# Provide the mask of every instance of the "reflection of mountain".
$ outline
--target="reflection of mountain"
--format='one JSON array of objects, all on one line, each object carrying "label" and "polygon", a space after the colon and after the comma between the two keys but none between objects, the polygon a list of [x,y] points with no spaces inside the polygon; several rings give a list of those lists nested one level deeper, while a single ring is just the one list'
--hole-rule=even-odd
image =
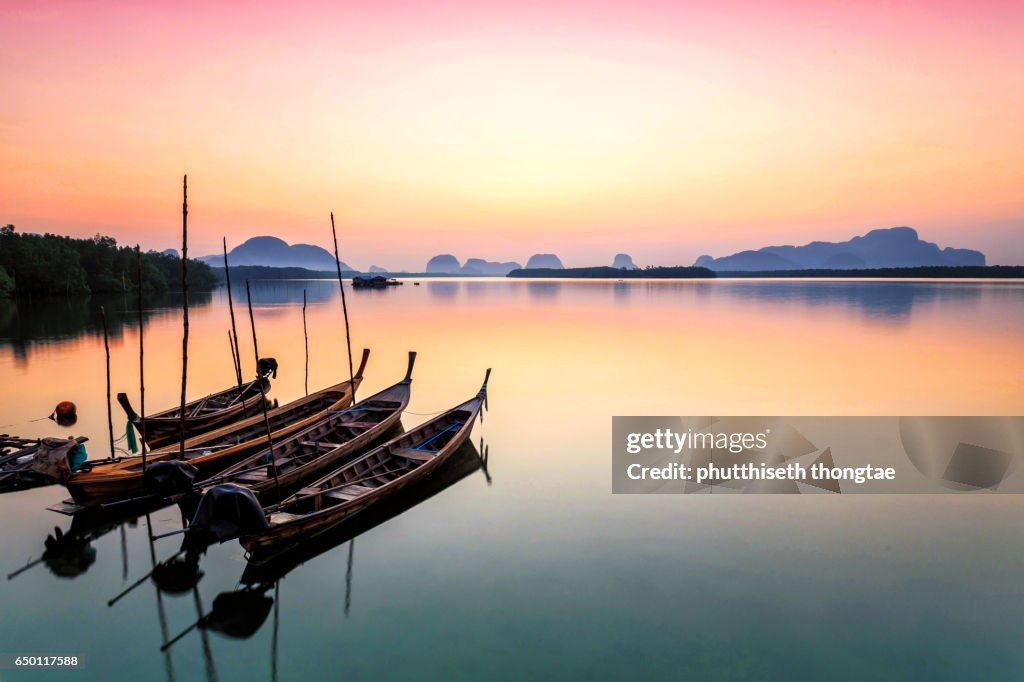
[{"label": "reflection of mountain", "polygon": [[813,307],[833,307],[840,306],[859,309],[870,317],[888,320],[900,320],[909,316],[915,306],[943,301],[970,302],[980,298],[982,290],[979,286],[971,284],[960,285],[948,283],[861,281],[818,281],[734,281],[701,290],[706,295],[724,294],[738,298],[785,304],[796,304]]},{"label": "reflection of mountain", "polygon": [[940,266],[985,266],[985,257],[980,251],[950,248],[940,249],[936,244],[921,240],[914,229],[907,227],[894,227],[886,229],[877,229],[844,242],[814,242],[801,246],[775,246],[741,252],[721,258],[702,256],[693,265],[706,267],[716,271],[771,271],[813,269],[841,269]]},{"label": "reflection of mountain", "polygon": [[[339,295],[338,284],[336,280],[306,280],[302,281],[266,279],[250,281],[250,288],[254,305],[302,304],[303,298],[303,292],[306,292],[307,301],[311,303],[328,301]],[[239,286],[232,277],[232,298],[236,304],[240,303],[245,304],[248,299],[244,282]]]},{"label": "reflection of mountain", "polygon": [[[138,317],[134,296],[94,295],[81,297],[52,297],[0,300],[0,345],[12,345],[16,357],[24,360],[29,343],[102,335],[102,326],[99,309],[103,305],[107,317],[109,334],[112,339],[119,338],[126,327],[133,328],[137,326]],[[146,307],[144,315],[147,320],[170,310],[180,311],[181,295],[168,294],[161,296],[150,296],[144,303]],[[189,295],[190,306],[199,307],[210,305],[213,292],[194,292]]]}]

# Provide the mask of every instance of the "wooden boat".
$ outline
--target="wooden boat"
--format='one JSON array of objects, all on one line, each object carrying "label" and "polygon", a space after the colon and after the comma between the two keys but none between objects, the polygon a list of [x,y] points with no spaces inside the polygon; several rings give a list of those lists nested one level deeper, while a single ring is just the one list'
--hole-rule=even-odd
[{"label": "wooden boat", "polygon": [[433,474],[418,484],[409,488],[401,495],[393,496],[366,510],[339,523],[326,532],[286,552],[280,552],[265,558],[259,554],[251,554],[239,582],[245,586],[271,582],[284,577],[294,568],[376,528],[440,493],[477,471],[485,468],[486,464],[480,453],[468,438]]},{"label": "wooden boat", "polygon": [[241,537],[240,542],[249,553],[272,554],[285,547],[325,532],[353,515],[427,477],[458,449],[468,436],[485,400],[490,368],[477,396],[349,462],[299,491],[279,504],[266,508],[268,528]]},{"label": "wooden boat", "polygon": [[[272,372],[276,379],[276,361],[265,359],[260,361],[258,375],[255,380],[214,393],[185,404],[185,437],[188,438],[261,411],[261,402],[270,387],[269,376]],[[180,406],[142,417],[135,412],[125,393],[118,393],[117,400],[124,410],[130,422],[139,433],[147,445],[155,449],[173,443],[178,443],[181,438]]]},{"label": "wooden boat", "polygon": [[[198,469],[198,479],[210,478],[267,443],[266,424],[262,413],[220,429],[185,441],[185,461]],[[141,457],[132,457],[115,462],[102,464],[71,476],[65,484],[78,507],[86,507],[110,501],[147,495]],[[330,416],[333,412],[350,407],[354,388],[348,380],[268,411],[267,416],[272,437],[275,442]],[[177,444],[147,454],[147,463],[177,459],[181,448]],[[353,379],[356,389],[360,385],[370,350],[364,349],[359,368]]]},{"label": "wooden boat", "polygon": [[55,478],[34,468],[35,457],[42,447],[65,448],[69,451],[77,444],[85,443],[89,438],[81,437],[70,439],[26,439],[0,433],[0,492],[7,492],[58,483]]},{"label": "wooden boat", "polygon": [[206,483],[211,484],[234,483],[248,488],[261,499],[275,492],[293,489],[295,485],[335,468],[381,438],[398,423],[410,399],[412,374],[417,354],[410,351],[407,372],[401,381],[355,404],[348,409],[337,411],[308,428],[274,444],[272,462],[270,450],[263,450],[246,458],[225,470]]}]

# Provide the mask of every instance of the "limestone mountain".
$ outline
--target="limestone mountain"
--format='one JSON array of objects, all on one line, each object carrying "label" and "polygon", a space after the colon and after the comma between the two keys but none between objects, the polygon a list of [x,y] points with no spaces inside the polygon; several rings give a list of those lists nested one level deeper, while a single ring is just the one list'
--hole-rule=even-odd
[{"label": "limestone mountain", "polygon": [[[322,247],[306,244],[289,244],[283,240],[273,236],[257,236],[249,239],[227,252],[230,266],[255,265],[277,267],[298,267],[314,270],[336,270],[335,256]],[[214,266],[223,266],[223,256],[218,254],[197,259]],[[353,270],[350,266],[342,261],[341,266],[342,270]]]},{"label": "limestone mountain", "polygon": [[840,269],[939,266],[985,266],[986,258],[980,251],[947,247],[942,249],[938,245],[920,239],[916,230],[907,226],[877,229],[843,242],[816,241],[800,246],[774,246],[740,252],[717,259],[704,254],[693,264],[719,271],[753,271],[819,269]]}]

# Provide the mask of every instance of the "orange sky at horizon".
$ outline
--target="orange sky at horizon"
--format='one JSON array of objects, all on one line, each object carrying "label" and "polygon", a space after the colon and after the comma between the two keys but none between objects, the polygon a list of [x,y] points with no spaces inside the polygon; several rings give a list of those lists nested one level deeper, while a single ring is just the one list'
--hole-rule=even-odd
[{"label": "orange sky at horizon", "polygon": [[721,255],[772,244],[845,239],[877,227],[909,225],[938,245],[982,249],[993,263],[1024,264],[1024,4],[1008,2],[777,3],[571,2],[562,3],[458,2],[232,4],[196,3],[1,2],[0,7],[0,94],[0,221],[25,230],[83,235],[100,232],[156,250],[179,246],[181,174],[190,174],[190,253],[202,256],[261,233],[330,248],[329,211],[337,215],[344,260],[355,266],[418,269],[436,253],[524,262],[534,252],[556,252],[568,266],[607,263],[616,252],[629,252],[639,264],[688,264],[701,254]]}]

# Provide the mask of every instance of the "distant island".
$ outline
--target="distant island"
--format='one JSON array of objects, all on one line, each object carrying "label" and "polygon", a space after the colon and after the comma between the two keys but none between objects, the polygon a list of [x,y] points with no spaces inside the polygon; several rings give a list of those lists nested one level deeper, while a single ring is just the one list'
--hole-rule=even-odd
[{"label": "distant island", "polygon": [[815,241],[801,246],[770,246],[755,250],[743,251],[719,258],[703,255],[695,261],[694,266],[706,267],[719,272],[726,271],[734,272],[749,271],[772,272],[796,270],[855,270],[885,268],[986,266],[986,258],[980,251],[947,247],[942,249],[935,244],[920,239],[916,230],[909,227],[894,227],[873,230],[844,242]]},{"label": "distant island", "polygon": [[437,274],[476,276],[505,276],[511,271],[523,267],[517,262],[510,261],[506,262],[488,261],[481,258],[470,258],[462,265],[455,256],[449,254],[441,254],[430,259],[425,268],[426,273]]},{"label": "distant island", "polygon": [[700,267],[675,266],[663,267],[650,267],[643,269],[634,269],[616,268],[608,266],[598,266],[594,267],[556,269],[552,268],[527,268],[515,270],[509,273],[507,277],[518,278],[584,278],[607,279],[675,279],[716,278],[716,273],[708,268]]},{"label": "distant island", "polygon": [[[249,239],[228,251],[228,261],[231,266],[297,267],[312,270],[336,270],[335,256],[322,247],[306,244],[290,244],[279,238],[271,236],[258,236]],[[196,259],[212,266],[223,266],[223,254],[213,254]],[[354,270],[347,264],[342,261],[341,266],[343,270]]]}]

